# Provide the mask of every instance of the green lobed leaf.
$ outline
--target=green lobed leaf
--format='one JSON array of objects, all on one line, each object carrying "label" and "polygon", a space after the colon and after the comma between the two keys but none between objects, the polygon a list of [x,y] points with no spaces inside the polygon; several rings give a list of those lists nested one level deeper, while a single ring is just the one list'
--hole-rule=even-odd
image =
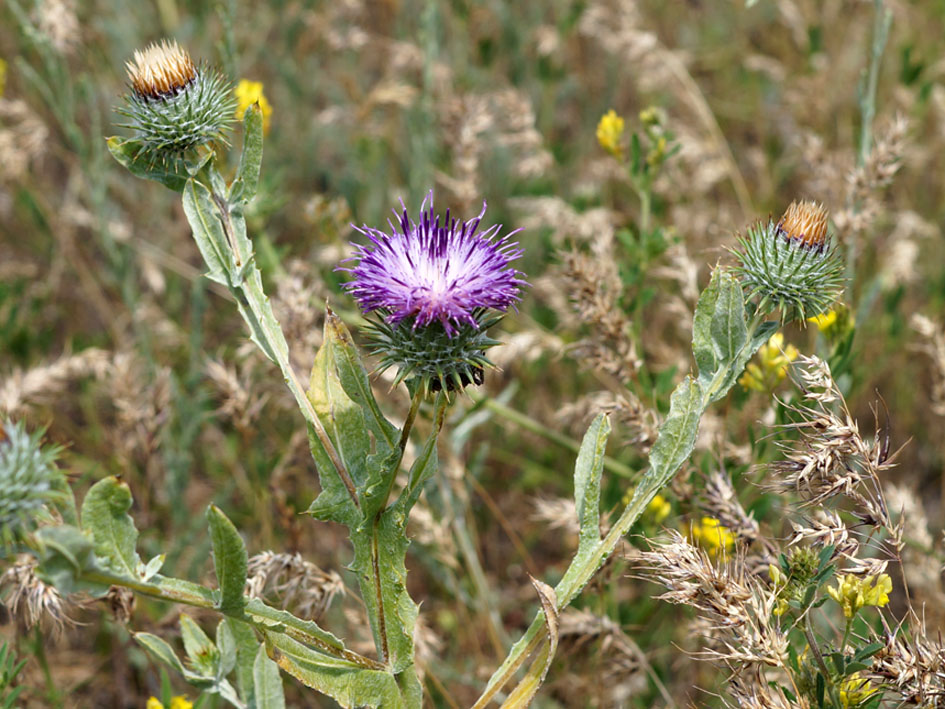
[{"label": "green lobed leaf", "polygon": [[586,432],[579,451],[575,467],[574,478],[576,508],[580,531],[579,554],[596,546],[600,541],[600,512],[599,507],[601,478],[607,442],[611,429],[610,418],[603,414],[598,414]]},{"label": "green lobed leaf", "polygon": [[[396,429],[383,417],[373,397],[366,373],[349,333],[337,317],[329,311],[324,328],[324,342],[316,356],[307,396],[324,427],[341,461],[356,487],[359,499],[371,502],[382,499],[392,477],[396,475],[395,462],[397,439]],[[313,455],[317,464],[322,491],[309,509],[309,513],[318,518],[343,523],[352,528],[362,523],[367,513],[358,509],[338,475],[332,462],[318,438],[310,434]]]},{"label": "green lobed leaf", "polygon": [[117,161],[137,177],[156,181],[177,192],[182,192],[189,178],[187,167],[182,159],[169,154],[157,155],[147,151],[142,141],[135,139],[125,139],[115,136],[106,139],[108,150]]},{"label": "green lobed leaf", "polygon": [[256,103],[247,108],[243,116],[244,130],[244,144],[236,177],[230,188],[229,199],[231,203],[247,203],[252,200],[257,191],[263,151],[263,123],[262,112]]},{"label": "green lobed leaf", "polygon": [[698,381],[687,375],[674,391],[670,400],[670,409],[659,431],[657,439],[650,452],[650,468],[644,476],[637,490],[658,490],[669,481],[679,468],[688,458],[693,450],[698,430],[699,421],[705,407],[703,388]]},{"label": "green lobed leaf", "polygon": [[725,396],[737,380],[748,361],[777,328],[777,324],[773,322],[762,323],[750,338],[746,318],[746,308],[742,286],[733,274],[718,266],[713,272],[710,282],[700,296],[694,316],[693,327],[693,353],[698,369],[698,380],[707,397],[706,404],[716,401]]},{"label": "green lobed leaf", "polygon": [[39,564],[36,571],[42,579],[64,593],[72,593],[86,591],[96,595],[102,595],[108,591],[109,585],[89,582],[81,578],[85,573],[98,571],[98,564],[94,552],[93,541],[78,528],[67,525],[40,528],[35,534]]},{"label": "green lobed leaf", "polygon": [[255,709],[285,709],[285,700],[281,675],[278,665],[268,657],[265,646],[260,644],[254,663],[253,670]]},{"label": "green lobed leaf", "polygon": [[136,550],[137,532],[132,519],[127,513],[132,504],[132,495],[128,485],[113,476],[103,479],[93,485],[87,494],[81,508],[81,519],[82,529],[93,538],[95,555],[110,569],[131,579],[139,579],[139,567],[141,562]]},{"label": "green lobed leaf", "polygon": [[376,527],[376,541],[377,572],[380,580],[380,604],[373,581],[375,552],[371,521],[352,531],[351,539],[356,553],[351,568],[357,574],[363,598],[379,653],[382,647],[380,628],[382,613],[388,644],[388,661],[398,674],[413,666],[413,632],[418,612],[418,608],[407,592],[405,558],[408,545],[405,528],[406,518],[401,507],[391,505],[381,514]]},{"label": "green lobed leaf", "polygon": [[286,672],[307,686],[331,697],[343,707],[382,707],[386,709],[403,709],[421,706],[419,701],[406,701],[394,676],[388,672],[366,669],[320,653],[284,635],[267,634],[267,639],[277,651],[274,655],[277,664]]},{"label": "green lobed leaf", "polygon": [[244,589],[247,577],[248,555],[244,542],[233,524],[216,506],[211,504],[207,512],[215,569],[220,588],[220,609],[226,613],[237,611],[245,605]]}]

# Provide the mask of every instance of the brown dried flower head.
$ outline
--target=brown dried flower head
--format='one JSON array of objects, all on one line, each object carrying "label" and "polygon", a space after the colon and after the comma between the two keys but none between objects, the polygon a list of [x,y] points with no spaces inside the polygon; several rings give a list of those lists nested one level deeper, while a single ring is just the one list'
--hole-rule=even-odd
[{"label": "brown dried flower head", "polygon": [[821,251],[825,248],[827,243],[828,211],[823,205],[809,200],[803,201],[793,201],[782,216],[777,225],[778,233],[790,241],[800,242],[809,249]]},{"label": "brown dried flower head", "polygon": [[134,93],[141,98],[158,99],[174,95],[197,78],[197,68],[188,53],[174,41],[164,41],[149,45],[145,50],[135,51],[133,61],[126,63],[127,72]]}]

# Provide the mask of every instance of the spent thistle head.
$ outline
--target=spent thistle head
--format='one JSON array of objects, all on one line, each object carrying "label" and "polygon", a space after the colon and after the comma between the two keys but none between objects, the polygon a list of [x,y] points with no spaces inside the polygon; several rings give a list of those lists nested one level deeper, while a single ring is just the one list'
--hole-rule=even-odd
[{"label": "spent thistle head", "polygon": [[767,311],[780,309],[783,322],[817,316],[829,308],[838,297],[842,288],[842,265],[828,234],[828,212],[823,206],[811,201],[793,202],[779,220],[759,223],[749,227],[747,236],[739,239],[741,249],[733,252],[739,262],[737,268],[748,298],[760,297],[761,308]]},{"label": "spent thistle head", "polygon": [[381,355],[381,369],[398,366],[397,383],[406,379],[428,391],[462,389],[470,383],[482,383],[483,368],[491,366],[483,351],[499,343],[485,334],[520,297],[520,290],[526,283],[510,264],[523,253],[516,243],[508,241],[511,234],[499,237],[500,224],[480,232],[479,227],[486,210],[467,222],[451,218],[448,210],[444,219],[434,212],[432,190],[423,202],[419,222],[411,220],[403,203],[396,227],[389,221],[390,233],[366,226],[355,229],[369,238],[370,244],[357,246],[353,267],[338,267],[354,277],[344,286],[355,298],[363,312],[380,315],[368,328],[374,351]]},{"label": "spent thistle head", "polygon": [[221,75],[207,67],[196,65],[187,52],[175,42],[166,40],[135,52],[133,60],[126,64],[131,92],[125,96],[125,105],[116,110],[130,120],[124,126],[134,131],[145,152],[153,154],[176,154],[222,138],[232,120],[235,102],[228,85]]}]

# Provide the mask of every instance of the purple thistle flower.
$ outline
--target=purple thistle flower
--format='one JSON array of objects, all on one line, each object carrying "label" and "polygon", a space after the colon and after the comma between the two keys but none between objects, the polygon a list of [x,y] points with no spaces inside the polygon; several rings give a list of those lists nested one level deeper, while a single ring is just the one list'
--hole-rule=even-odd
[{"label": "purple thistle flower", "polygon": [[483,231],[477,231],[486,210],[485,201],[482,212],[475,218],[464,222],[451,218],[448,209],[444,220],[434,213],[432,189],[421,205],[419,224],[412,221],[402,200],[398,229],[388,220],[391,234],[366,226],[355,229],[369,238],[370,244],[357,246],[357,252],[348,261],[358,261],[352,268],[338,268],[352,273],[353,279],[344,286],[355,298],[363,312],[383,311],[387,322],[393,325],[407,318],[413,317],[413,328],[425,327],[437,320],[450,337],[464,324],[479,329],[476,312],[485,309],[506,310],[520,298],[520,288],[527,284],[509,263],[523,254],[516,242],[507,241],[517,230],[499,238],[500,224]]}]

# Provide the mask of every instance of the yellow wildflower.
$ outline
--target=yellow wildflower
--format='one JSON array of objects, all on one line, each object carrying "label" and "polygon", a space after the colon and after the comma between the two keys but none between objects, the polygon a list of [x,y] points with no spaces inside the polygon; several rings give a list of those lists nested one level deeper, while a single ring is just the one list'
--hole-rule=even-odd
[{"label": "yellow wildflower", "polygon": [[6,76],[7,72],[7,65],[5,61],[0,57],[0,97],[2,97],[5,89]]},{"label": "yellow wildflower", "polygon": [[[193,702],[189,701],[185,696],[179,695],[172,698],[169,709],[193,709]],[[165,709],[163,703],[155,697],[151,696],[146,703],[146,709]]]},{"label": "yellow wildflower", "polygon": [[789,364],[796,359],[799,353],[796,347],[790,344],[785,347],[783,334],[779,332],[772,335],[766,344],[759,349],[758,356],[758,362],[749,363],[739,382],[743,388],[759,391],[771,391],[786,377]]},{"label": "yellow wildflower", "polygon": [[860,677],[859,672],[852,674],[843,680],[840,686],[839,697],[842,706],[846,708],[854,708],[860,706],[873,695],[878,692],[867,679]]},{"label": "yellow wildflower", "polygon": [[273,109],[263,92],[263,86],[262,82],[257,82],[241,79],[234,91],[237,101],[236,118],[241,121],[247,108],[257,102],[262,113],[264,133],[268,133],[270,126],[271,116]]},{"label": "yellow wildflower", "polygon": [[822,332],[825,332],[836,323],[838,316],[836,308],[829,311],[807,319],[812,323]]},{"label": "yellow wildflower", "polygon": [[852,574],[847,574],[841,578],[838,578],[836,587],[827,587],[827,594],[841,605],[846,618],[851,618],[862,608],[866,606],[883,607],[889,602],[889,593],[892,589],[891,577],[887,574],[873,575],[859,578]]},{"label": "yellow wildflower", "polygon": [[617,115],[615,111],[611,109],[601,118],[597,128],[596,134],[599,144],[606,150],[615,156],[620,157],[622,153],[622,149],[620,143],[625,127],[625,123],[623,118]]},{"label": "yellow wildflower", "polygon": [[855,326],[855,317],[848,307],[842,304],[837,304],[834,308],[826,312],[808,319],[808,321],[816,326],[820,332],[824,334],[828,339],[833,340],[837,339],[850,332]]},{"label": "yellow wildflower", "polygon": [[648,504],[645,515],[655,523],[659,524],[665,520],[669,515],[671,511],[671,504],[663,497],[657,494]]},{"label": "yellow wildflower", "polygon": [[735,537],[730,530],[723,526],[718,519],[706,516],[702,518],[699,524],[692,527],[691,532],[692,540],[708,552],[712,558],[720,557],[725,558],[728,552],[734,548]]}]

